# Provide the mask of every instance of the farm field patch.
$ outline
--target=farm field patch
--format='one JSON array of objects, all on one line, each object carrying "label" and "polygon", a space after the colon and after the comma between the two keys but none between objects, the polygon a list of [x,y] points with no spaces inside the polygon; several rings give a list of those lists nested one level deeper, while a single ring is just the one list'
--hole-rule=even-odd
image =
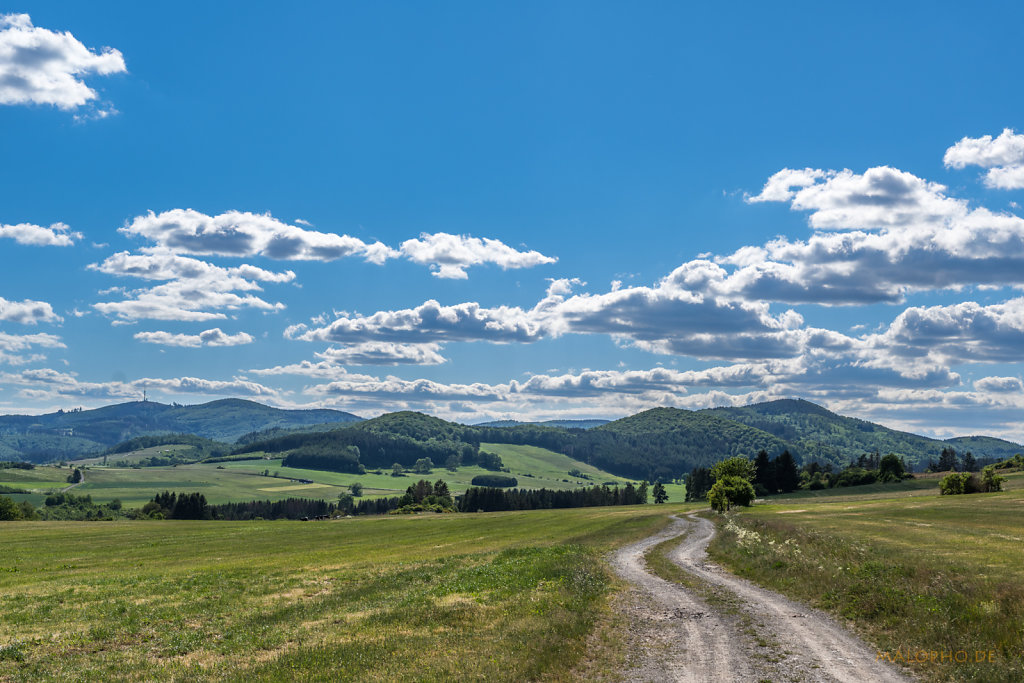
[{"label": "farm field patch", "polygon": [[316,680],[441,680],[453,677],[505,681],[563,677],[586,653],[585,637],[603,612],[611,583],[599,555],[618,544],[647,535],[665,523],[665,507],[648,506],[462,515],[362,518],[323,522],[210,522],[6,523],[4,557],[0,562],[0,611],[6,616],[0,643],[0,679],[10,681],[143,679]]}]

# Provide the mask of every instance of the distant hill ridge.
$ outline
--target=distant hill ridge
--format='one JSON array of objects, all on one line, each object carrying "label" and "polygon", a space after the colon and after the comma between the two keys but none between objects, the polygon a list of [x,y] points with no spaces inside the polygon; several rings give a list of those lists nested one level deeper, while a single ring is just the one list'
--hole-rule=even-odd
[{"label": "distant hill ridge", "polygon": [[792,444],[806,459],[843,464],[863,453],[878,451],[883,454],[891,452],[904,456],[909,463],[915,465],[927,464],[930,458],[937,459],[943,447],[951,446],[960,453],[970,451],[978,458],[1005,459],[1023,450],[1020,444],[988,436],[957,437],[945,440],[935,439],[889,428],[862,419],[841,416],[821,406],[802,399],[781,399],[739,407],[722,407],[700,411],[718,415],[760,429]]},{"label": "distant hill ridge", "polygon": [[[358,447],[363,465],[384,468],[406,457],[444,459],[456,452],[477,459],[480,443],[528,444],[556,451],[624,477],[668,479],[736,454],[751,457],[764,448],[772,457],[788,449],[799,462],[815,461],[842,466],[866,452],[897,453],[914,469],[922,469],[946,447],[972,452],[977,459],[1004,459],[1024,450],[1019,443],[979,435],[940,440],[891,429],[868,421],[842,416],[803,399],[787,399],[739,407],[726,407],[693,411],[674,408],[654,408],[617,420],[553,420],[535,423],[508,421],[466,425],[411,411],[390,413],[366,420],[338,410],[284,410],[241,399],[227,399],[193,406],[166,405],[152,402],[123,403],[89,411],[60,412],[41,416],[0,416],[0,459],[42,461],[90,456],[131,437],[176,432],[236,443],[235,452],[263,450],[286,453],[297,448],[324,449]],[[596,422],[584,430],[572,428]]]},{"label": "distant hill ridge", "polygon": [[100,452],[118,443],[137,436],[164,433],[187,433],[221,441],[232,441],[249,432],[276,427],[299,427],[321,423],[346,423],[362,419],[350,413],[328,409],[296,410],[280,409],[244,399],[228,398],[197,405],[170,405],[149,401],[139,401],[110,405],[96,409],[64,411],[42,415],[14,415],[0,416],[0,459],[14,460],[21,459],[38,462],[59,459],[70,459]]}]

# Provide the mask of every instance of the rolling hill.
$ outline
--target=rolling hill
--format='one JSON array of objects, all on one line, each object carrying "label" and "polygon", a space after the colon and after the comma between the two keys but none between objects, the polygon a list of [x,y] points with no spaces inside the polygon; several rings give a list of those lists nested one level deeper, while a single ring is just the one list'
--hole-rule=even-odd
[{"label": "rolling hill", "polygon": [[739,407],[728,407],[709,409],[701,412],[717,415],[764,431],[793,445],[806,459],[843,466],[860,455],[877,451],[882,454],[893,453],[904,457],[908,465],[918,470],[937,458],[944,447],[952,447],[959,453],[971,451],[977,459],[1004,459],[1024,449],[1021,445],[1000,439],[979,436],[959,437],[943,441],[892,429],[867,421],[839,415],[813,403],[800,399],[785,399]]},{"label": "rolling hill", "polygon": [[358,421],[358,417],[346,412],[322,409],[314,410],[285,410],[242,399],[224,399],[203,404],[191,405],[169,405],[148,401],[127,402],[91,410],[60,411],[43,415],[18,415],[0,416],[0,459],[40,462],[61,459],[70,459],[100,452],[115,444],[137,436],[172,432],[192,434],[222,441],[232,441],[249,432],[275,427],[296,427],[328,422],[343,423]]},{"label": "rolling hill", "polygon": [[570,453],[577,459],[621,475],[651,479],[673,479],[697,466],[709,466],[722,459],[737,455],[753,456],[763,448],[773,457],[787,449],[799,456],[793,445],[767,432],[712,413],[671,408],[655,408],[578,433]]},{"label": "rolling hill", "polygon": [[799,462],[816,461],[841,467],[865,453],[897,453],[914,469],[920,470],[949,446],[961,454],[970,450],[978,460],[1004,459],[1024,450],[1019,444],[986,436],[964,436],[943,441],[893,429],[859,419],[842,416],[805,400],[780,400],[746,406],[691,411],[673,408],[656,408],[604,424],[596,421],[501,422],[470,426],[411,411],[391,413],[367,420],[335,410],[283,410],[244,400],[229,399],[191,406],[167,405],[151,402],[131,402],[88,411],[59,412],[40,416],[0,416],[0,459],[42,462],[98,454],[114,444],[141,435],[185,433],[223,441],[237,441],[235,452],[287,453],[301,447],[324,452],[352,446],[359,448],[359,463],[368,468],[387,468],[396,462],[409,467],[419,458],[429,457],[440,467],[452,456],[459,456],[467,465],[476,461],[480,443],[526,445],[549,449],[623,477],[670,480],[733,455],[753,456],[763,448],[773,457],[787,448]]}]

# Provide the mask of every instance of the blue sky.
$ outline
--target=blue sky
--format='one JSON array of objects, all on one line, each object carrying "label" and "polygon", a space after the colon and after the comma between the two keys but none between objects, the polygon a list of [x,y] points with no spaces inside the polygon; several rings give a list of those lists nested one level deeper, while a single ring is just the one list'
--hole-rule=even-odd
[{"label": "blue sky", "polygon": [[298,8],[262,3],[24,3],[0,9],[0,256],[0,411],[23,413],[150,398],[191,403],[235,395],[283,406],[330,406],[367,416],[406,407],[469,422],[495,418],[616,417],[661,404],[695,408],[800,396],[851,415],[934,435],[990,433],[1022,441],[1024,318],[1024,142],[1021,93],[1010,73],[1020,58],[1022,11],[1015,3],[986,3],[983,11],[957,3],[715,3],[699,9],[679,3],[305,3]]}]

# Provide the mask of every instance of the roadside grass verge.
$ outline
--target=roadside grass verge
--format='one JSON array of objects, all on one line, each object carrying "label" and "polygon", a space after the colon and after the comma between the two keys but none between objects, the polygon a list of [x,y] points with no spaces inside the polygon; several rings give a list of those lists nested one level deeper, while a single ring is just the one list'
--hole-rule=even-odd
[{"label": "roadside grass verge", "polygon": [[[495,680],[567,680],[573,670],[592,660],[587,643],[597,624],[612,621],[606,602],[614,584],[600,557],[608,549],[653,533],[666,522],[663,505],[399,518],[367,518],[315,523],[257,522],[4,523],[4,554],[0,562],[0,681],[115,680]],[[612,638],[590,669],[606,667],[618,657]]]},{"label": "roadside grass verge", "polygon": [[754,582],[847,619],[878,649],[879,658],[906,663],[926,681],[1024,681],[1024,572],[1021,549],[1024,542],[1024,492],[1017,490],[1000,493],[945,497],[938,496],[821,503],[803,500],[797,505],[763,505],[718,519],[719,531],[709,548],[711,558]]}]

